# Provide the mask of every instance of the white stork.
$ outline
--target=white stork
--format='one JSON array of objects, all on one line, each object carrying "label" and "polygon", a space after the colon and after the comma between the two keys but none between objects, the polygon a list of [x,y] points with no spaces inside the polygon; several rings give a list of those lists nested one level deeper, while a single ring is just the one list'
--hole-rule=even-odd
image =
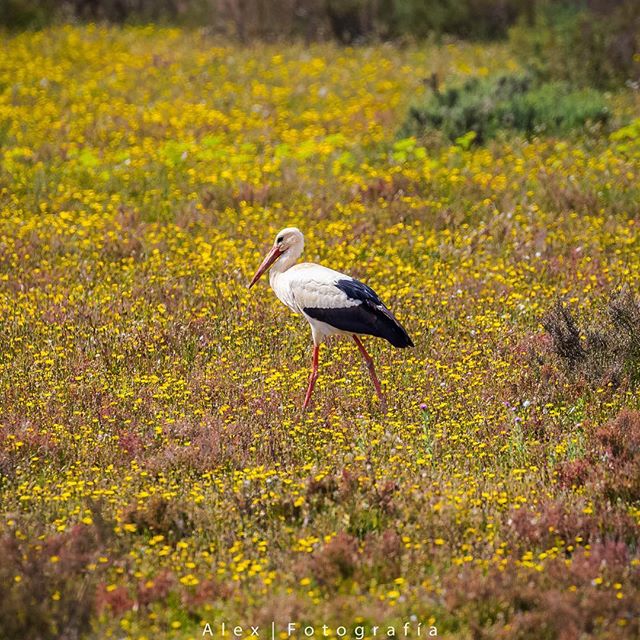
[{"label": "white stork", "polygon": [[284,229],[277,234],[274,244],[252,279],[249,288],[253,286],[265,271],[271,267],[269,277],[270,285],[278,298],[295,313],[303,315],[310,324],[314,343],[312,369],[302,410],[307,409],[318,375],[319,346],[327,337],[333,335],[351,335],[364,359],[377,394],[383,407],[385,402],[380,383],[375,371],[373,360],[357,335],[370,335],[383,338],[397,348],[414,347],[413,342],[405,330],[370,287],[349,276],[324,266],[312,263],[295,264],[304,249],[304,237],[300,230],[294,227]]}]

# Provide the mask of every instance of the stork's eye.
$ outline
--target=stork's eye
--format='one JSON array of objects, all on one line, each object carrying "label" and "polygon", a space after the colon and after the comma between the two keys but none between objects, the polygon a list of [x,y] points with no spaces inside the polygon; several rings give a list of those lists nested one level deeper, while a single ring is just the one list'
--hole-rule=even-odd
[{"label": "stork's eye", "polygon": [[281,236],[277,238],[277,241],[276,239],[277,244],[281,244],[283,242],[284,238],[285,237]]}]

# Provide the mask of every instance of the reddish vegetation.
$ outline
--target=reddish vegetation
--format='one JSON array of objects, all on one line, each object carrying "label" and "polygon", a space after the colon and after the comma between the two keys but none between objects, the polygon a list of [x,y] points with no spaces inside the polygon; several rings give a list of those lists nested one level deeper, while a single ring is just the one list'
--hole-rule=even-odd
[{"label": "reddish vegetation", "polygon": [[560,557],[546,563],[544,572],[510,565],[503,571],[493,568],[486,573],[478,568],[450,574],[446,582],[446,605],[449,610],[469,615],[475,638],[485,640],[497,638],[504,640],[575,640],[597,633],[612,640],[626,640],[640,635],[640,605],[637,599],[624,593],[620,599],[616,596],[622,582],[632,589],[640,589],[640,574],[637,569],[629,573],[627,549],[622,543],[607,542],[593,544],[590,550],[580,549],[569,562]]},{"label": "reddish vegetation", "polygon": [[107,585],[102,584],[97,588],[96,600],[97,610],[101,613],[107,608],[111,614],[121,615],[132,608],[134,605],[134,600],[130,597],[127,589],[123,586],[117,587],[110,591]]},{"label": "reddish vegetation", "polygon": [[173,575],[167,571],[163,571],[150,580],[141,581],[138,583],[137,596],[137,602],[142,606],[146,606],[154,602],[163,600],[168,596],[176,581]]},{"label": "reddish vegetation", "polygon": [[346,580],[358,584],[367,584],[372,580],[382,584],[391,582],[402,575],[402,560],[405,550],[400,537],[397,532],[391,529],[387,529],[379,534],[369,534],[362,540],[355,536],[344,532],[339,533],[315,552],[309,559],[299,564],[297,571],[300,576],[311,575],[320,586],[330,592],[338,590]]},{"label": "reddish vegetation", "polygon": [[99,530],[91,526],[77,525],[65,533],[49,536],[43,535],[41,543],[21,540],[17,528],[0,539],[0,636],[4,638],[24,638],[29,637],[46,639],[74,638],[87,631],[94,611],[94,596],[98,578],[103,568],[97,562],[101,546]]},{"label": "reddish vegetation", "polygon": [[600,482],[606,496],[612,500],[621,499],[627,501],[637,501],[640,497],[640,412],[625,410],[620,413],[617,418],[606,425],[596,433],[596,441],[601,453],[601,458],[603,465]]},{"label": "reddish vegetation", "polygon": [[612,501],[619,499],[633,501],[640,499],[640,412],[624,409],[619,413],[617,417],[603,426],[588,432],[588,451],[583,457],[561,464],[558,470],[560,482],[567,487],[591,484]]},{"label": "reddish vegetation", "polygon": [[524,550],[534,548],[547,549],[558,547],[560,553],[571,556],[570,546],[575,545],[577,540],[583,544],[626,541],[632,544],[638,530],[636,523],[624,508],[614,505],[603,505],[594,513],[585,513],[582,505],[566,499],[557,498],[544,501],[534,507],[524,507],[513,512],[509,521],[512,531],[512,544],[514,548]]},{"label": "reddish vegetation", "polygon": [[591,460],[584,457],[562,463],[557,470],[560,483],[564,486],[571,487],[576,487],[581,486],[586,482],[593,472],[593,465]]},{"label": "reddish vegetation", "polygon": [[352,577],[358,566],[358,542],[356,538],[345,533],[341,532],[314,555],[311,561],[311,572],[320,585],[334,585],[338,582]]},{"label": "reddish vegetation", "polygon": [[635,460],[640,454],[640,412],[625,409],[613,420],[597,431],[595,435],[596,442],[603,448],[606,458],[613,464],[619,465]]},{"label": "reddish vegetation", "polygon": [[[198,609],[204,605],[209,605],[219,600],[227,600],[233,596],[234,590],[231,584],[225,584],[215,579],[208,579],[197,585],[193,591],[186,591],[183,595],[182,602],[187,609],[196,613]],[[167,593],[169,585],[167,585]]]}]

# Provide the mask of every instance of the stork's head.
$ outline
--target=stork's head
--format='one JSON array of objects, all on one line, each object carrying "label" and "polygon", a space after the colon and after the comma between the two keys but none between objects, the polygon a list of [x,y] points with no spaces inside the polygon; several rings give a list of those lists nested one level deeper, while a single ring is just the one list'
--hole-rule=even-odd
[{"label": "stork's head", "polygon": [[273,246],[254,275],[249,286],[250,289],[266,271],[278,260],[282,257],[289,258],[294,262],[302,252],[304,247],[304,237],[301,231],[295,227],[287,227],[279,232],[276,236]]}]

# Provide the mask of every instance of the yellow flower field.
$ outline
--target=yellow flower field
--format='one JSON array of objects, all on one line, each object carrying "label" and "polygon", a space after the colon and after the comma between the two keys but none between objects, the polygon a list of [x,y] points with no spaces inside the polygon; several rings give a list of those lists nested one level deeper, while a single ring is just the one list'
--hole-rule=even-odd
[{"label": "yellow flower field", "polygon": [[[606,303],[621,290],[640,291],[640,133],[638,92],[609,95],[614,129],[566,138],[504,138],[471,150],[396,136],[409,105],[427,94],[421,79],[436,70],[446,81],[518,68],[506,46],[465,44],[407,48],[224,44],[196,32],[154,28],[59,27],[0,39],[0,638],[201,638],[205,628],[261,626],[260,637],[287,636],[287,623],[328,628],[327,638],[362,624],[368,638],[409,621],[449,638],[632,638],[640,634],[640,455],[640,405],[631,370],[593,374],[566,366],[541,323],[561,296],[583,327],[606,320]],[[383,414],[357,351],[347,339],[322,348],[320,377],[310,412],[300,413],[310,365],[311,339],[308,326],[279,303],[264,279],[249,292],[246,286],[280,227],[298,225],[307,237],[305,257],[362,278],[393,309],[417,345],[399,352],[383,341],[368,339],[390,406]]]}]

